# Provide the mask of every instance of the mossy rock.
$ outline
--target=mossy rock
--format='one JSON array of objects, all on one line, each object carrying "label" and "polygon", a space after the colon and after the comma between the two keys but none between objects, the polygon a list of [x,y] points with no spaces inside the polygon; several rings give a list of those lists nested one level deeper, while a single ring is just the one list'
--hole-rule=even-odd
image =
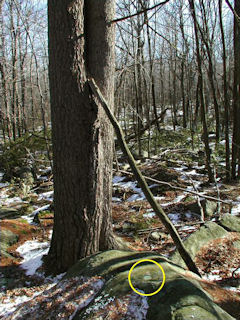
[{"label": "mossy rock", "polygon": [[230,231],[235,232],[239,232],[240,234],[240,217],[234,216],[227,214],[222,217],[219,223],[223,228],[225,228]]},{"label": "mossy rock", "polygon": [[[201,201],[200,199],[201,206],[203,210],[205,218],[206,217],[210,217],[212,216],[216,213],[217,209],[217,202],[208,200],[206,199],[202,199]],[[201,215],[201,210],[197,201],[192,201],[194,202],[187,203],[184,205],[184,209],[195,213]]]},{"label": "mossy rock", "polygon": [[[105,283],[102,289],[88,306],[75,316],[74,319],[103,319],[100,312],[104,313],[104,317],[111,319],[111,302],[118,300],[120,304],[124,302],[127,296],[131,299],[138,299],[139,306],[127,306],[127,309],[135,308],[136,312],[130,315],[126,315],[120,319],[133,319],[170,320],[204,319],[213,320],[229,320],[233,318],[214,303],[210,296],[203,290],[200,284],[200,278],[192,273],[176,265],[166,258],[150,252],[135,253],[123,251],[111,250],[112,251],[103,252],[81,260],[70,269],[64,279],[79,276],[100,276],[104,278]],[[154,295],[146,298],[134,293],[129,284],[128,279],[129,271],[133,264],[142,259],[149,259],[160,263],[166,274],[166,281],[161,291]],[[134,286],[139,292],[150,293],[156,291],[162,283],[162,273],[158,267],[153,263],[145,261],[139,264],[132,272],[131,279]],[[139,317],[138,308],[141,309],[141,304],[145,304],[146,310],[146,317]]]},{"label": "mossy rock", "polygon": [[[220,238],[222,238],[228,235],[228,232],[223,228],[217,224],[213,222],[208,222],[198,230],[189,236],[184,242],[184,244],[187,250],[193,259],[194,259],[201,248],[211,241]],[[185,268],[185,264],[180,255],[178,252],[175,252],[171,258],[171,261]]]},{"label": "mossy rock", "polygon": [[33,212],[34,210],[33,206],[31,205],[29,205],[29,203],[20,202],[15,204],[11,207],[1,207],[0,210],[0,219],[15,219],[20,217],[23,215],[27,215]]},{"label": "mossy rock", "polygon": [[233,246],[237,249],[240,249],[240,240],[237,240],[233,242]]},{"label": "mossy rock", "polygon": [[8,247],[9,247],[14,244],[17,243],[18,239],[19,239],[18,235],[15,234],[9,230],[5,229],[1,229],[0,238],[0,244],[1,256],[4,257],[9,258],[13,258],[7,251]]},{"label": "mossy rock", "polygon": [[160,181],[171,182],[178,179],[180,175],[175,170],[166,168],[165,166],[158,166],[154,167],[154,166],[150,168],[143,171],[147,176],[151,176],[150,177]]},{"label": "mossy rock", "polygon": [[0,219],[11,219],[18,218],[21,214],[18,210],[13,208],[1,207],[0,210]]},{"label": "mossy rock", "polygon": [[[5,172],[3,179],[3,182],[10,181],[14,178],[20,178],[32,183],[36,173],[36,168],[28,168],[30,160],[32,161],[32,155],[34,155],[34,158],[43,159],[47,159],[45,149],[46,151],[46,144],[43,131],[36,134],[27,133],[21,137],[16,139],[16,141],[10,141],[4,144],[2,148],[2,152],[0,155],[0,169]],[[51,129],[47,130],[47,136],[49,140],[51,136]],[[34,162],[34,166],[38,166],[38,162]]]},{"label": "mossy rock", "polygon": [[[166,182],[172,183],[177,182],[180,177],[179,173],[173,169],[169,168],[165,165],[161,164],[157,165],[149,166],[142,166],[141,170],[143,174],[156,180]],[[155,195],[171,189],[168,185],[161,184],[157,185],[153,183],[150,184],[154,185],[151,188],[152,193]]]}]

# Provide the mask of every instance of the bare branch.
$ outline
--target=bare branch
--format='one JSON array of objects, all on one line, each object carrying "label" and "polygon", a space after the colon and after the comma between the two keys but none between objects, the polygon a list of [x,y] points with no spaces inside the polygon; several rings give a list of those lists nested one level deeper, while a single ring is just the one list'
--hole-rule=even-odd
[{"label": "bare branch", "polygon": [[234,16],[239,24],[240,24],[240,17],[239,16],[229,1],[230,0],[225,0],[228,6],[234,15]]},{"label": "bare branch", "polygon": [[[211,201],[220,202],[231,207],[233,206],[233,203],[229,201],[225,201],[219,198],[212,197],[196,191],[189,190],[185,188],[180,187],[173,185],[170,183],[165,181],[161,181],[144,175],[143,177],[147,180],[155,183],[164,185],[168,186],[173,189],[177,190],[182,191],[185,193],[191,194]],[[119,168],[118,172],[131,176],[134,176],[134,174],[130,172],[124,170],[120,170]]]},{"label": "bare branch", "polygon": [[133,17],[143,14],[149,11],[159,7],[162,6],[170,1],[171,0],[166,0],[164,1],[159,3],[149,8],[146,8],[131,15],[130,15],[116,19],[111,21],[110,23],[117,23]]}]

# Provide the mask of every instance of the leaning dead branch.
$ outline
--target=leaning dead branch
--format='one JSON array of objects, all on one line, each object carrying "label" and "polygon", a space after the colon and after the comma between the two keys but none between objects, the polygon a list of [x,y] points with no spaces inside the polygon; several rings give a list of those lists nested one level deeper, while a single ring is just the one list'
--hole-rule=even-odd
[{"label": "leaning dead branch", "polygon": [[88,82],[90,89],[92,93],[93,100],[99,101],[111,123],[113,126],[119,142],[119,146],[121,147],[122,151],[126,156],[128,160],[130,166],[146,198],[154,211],[170,234],[182,258],[189,270],[195,273],[201,277],[200,273],[193,260],[189,253],[185,247],[176,229],[167,215],[162,208],[157,202],[148,186],[146,181],[139,169],[132,155],[124,138],[123,132],[117,120],[112,112],[109,107],[100,90],[93,79],[89,79]]}]

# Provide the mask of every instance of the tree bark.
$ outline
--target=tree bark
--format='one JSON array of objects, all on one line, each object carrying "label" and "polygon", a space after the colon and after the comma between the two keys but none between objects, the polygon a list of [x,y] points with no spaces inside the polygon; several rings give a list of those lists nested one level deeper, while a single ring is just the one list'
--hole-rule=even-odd
[{"label": "tree bark", "polygon": [[200,52],[200,47],[198,35],[197,19],[196,17],[194,1],[193,0],[189,0],[189,4],[193,20],[194,25],[194,29],[196,44],[197,66],[198,64],[198,82],[199,86],[200,104],[201,118],[203,129],[203,138],[205,147],[206,159],[206,166],[208,173],[209,182],[213,182],[214,180],[213,173],[211,167],[211,151],[209,147],[209,141],[207,125],[205,110],[205,106],[203,92],[203,81],[202,62]]},{"label": "tree bark", "polygon": [[192,258],[186,249],[177,231],[169,218],[163,210],[156,201],[141,172],[138,168],[134,159],[128,147],[124,138],[123,132],[117,121],[115,117],[108,106],[108,104],[102,95],[100,91],[95,82],[91,79],[89,79],[89,84],[93,94],[100,102],[106,114],[114,128],[121,148],[124,154],[127,156],[129,164],[132,170],[134,175],[138,182],[146,198],[150,204],[156,214],[159,218],[170,234],[181,256],[189,270],[201,276]]},{"label": "tree bark", "polygon": [[2,125],[3,131],[4,141],[7,135],[8,135],[9,140],[11,137],[11,129],[10,116],[9,99],[7,82],[6,75],[7,74],[6,69],[5,47],[5,37],[3,29],[3,25],[4,25],[2,8],[3,4],[3,0],[0,0],[0,53],[0,73],[1,77],[2,99],[2,103],[4,107],[1,108]]},{"label": "tree bark", "polygon": [[[240,48],[240,25],[237,19],[236,15],[234,15],[234,73],[233,96],[233,126],[232,149],[232,178],[234,179],[238,176],[240,176],[240,169],[238,165],[238,173],[236,169],[237,163],[240,164],[240,107],[240,54],[239,56]],[[234,6],[235,11],[238,16],[240,15],[240,0],[235,0],[235,8]]]},{"label": "tree bark", "polygon": [[85,0],[64,1],[48,0],[49,31],[49,69],[52,123],[54,182],[54,201],[55,215],[53,233],[49,254],[46,260],[49,266],[56,272],[64,272],[79,259],[103,250],[114,248],[116,243],[112,233],[111,214],[112,157],[113,135],[111,125],[107,122],[102,110],[96,107],[89,94],[89,88],[86,83],[87,75],[93,76],[113,109],[114,76],[114,25],[107,22],[113,20],[115,11],[114,0]]},{"label": "tree bark", "polygon": [[225,144],[225,148],[226,168],[226,180],[229,181],[231,177],[230,164],[230,156],[229,135],[229,107],[230,103],[228,94],[227,77],[227,65],[226,67],[227,57],[226,52],[225,37],[223,24],[222,11],[222,0],[218,0],[219,12],[219,21],[221,33],[222,46],[223,52],[223,57],[222,55],[223,63],[223,81],[224,101],[224,120]]}]

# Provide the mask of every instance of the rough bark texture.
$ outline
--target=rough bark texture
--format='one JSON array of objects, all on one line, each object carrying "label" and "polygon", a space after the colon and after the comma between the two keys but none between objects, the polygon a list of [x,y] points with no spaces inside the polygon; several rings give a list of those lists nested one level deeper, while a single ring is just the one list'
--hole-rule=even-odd
[{"label": "rough bark texture", "polygon": [[99,89],[96,85],[94,81],[90,79],[89,84],[94,96],[97,97],[106,113],[113,126],[115,130],[118,141],[123,153],[125,154],[127,158],[134,175],[140,186],[146,198],[150,204],[156,214],[164,225],[171,236],[181,256],[189,270],[201,276],[194,262],[189,254],[186,249],[178,233],[173,224],[160,206],[159,206],[145,180],[137,166],[135,161],[125,141],[123,132],[117,121],[115,117],[108,106],[108,103],[106,102]]},{"label": "rough bark texture", "polygon": [[230,164],[230,153],[229,132],[229,106],[230,104],[228,92],[227,77],[227,63],[226,65],[227,59],[226,51],[225,36],[222,14],[222,0],[218,0],[219,17],[219,21],[221,33],[222,46],[223,54],[223,80],[224,100],[224,127],[225,139],[226,171],[226,180],[229,181],[231,177]]},{"label": "rough bark texture", "polygon": [[106,23],[114,18],[114,1],[110,0],[73,0],[48,0],[49,31],[49,70],[51,101],[54,176],[54,199],[55,217],[52,241],[50,251],[47,260],[49,266],[54,266],[54,272],[60,272],[64,271],[74,264],[78,259],[102,250],[113,248],[114,244],[111,222],[111,204],[112,138],[112,130],[101,109],[92,101],[86,80],[89,75],[94,78],[113,109],[114,69],[114,26]]},{"label": "rough bark texture", "polygon": [[[240,168],[238,165],[238,173],[237,170],[237,164],[240,164],[240,153],[239,149],[240,141],[240,59],[239,55],[240,49],[240,24],[235,15],[234,18],[234,75],[233,98],[233,127],[232,150],[232,178],[240,177]],[[240,13],[240,0],[235,0],[234,5],[235,12],[239,17]]]}]

